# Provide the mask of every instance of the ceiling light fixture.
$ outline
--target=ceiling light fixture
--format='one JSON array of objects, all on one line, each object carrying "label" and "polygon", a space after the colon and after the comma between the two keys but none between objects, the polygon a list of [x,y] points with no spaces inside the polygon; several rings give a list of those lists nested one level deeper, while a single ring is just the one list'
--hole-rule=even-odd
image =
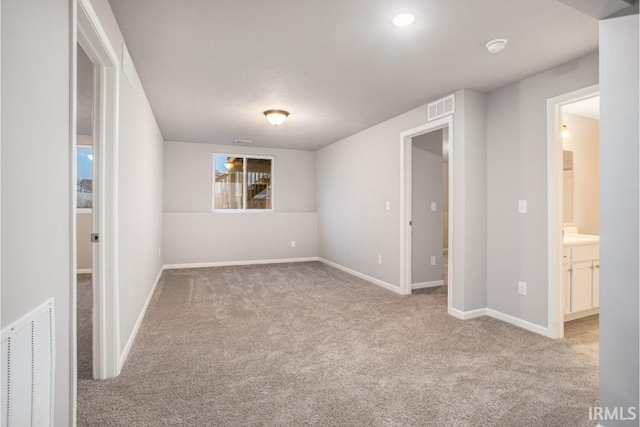
[{"label": "ceiling light fixture", "polygon": [[494,39],[486,43],[486,48],[489,52],[493,54],[501,52],[506,46],[508,42],[508,40],[504,39]]},{"label": "ceiling light fixture", "polygon": [[570,133],[567,125],[563,124],[562,127],[562,138],[565,139],[569,138],[570,137]]},{"label": "ceiling light fixture", "polygon": [[396,15],[393,19],[392,22],[395,26],[400,27],[407,27],[411,25],[415,22],[415,15],[405,12],[406,13],[401,13]]},{"label": "ceiling light fixture", "polygon": [[263,113],[268,121],[274,126],[279,126],[283,124],[289,115],[288,111],[275,109],[273,110],[268,110]]}]

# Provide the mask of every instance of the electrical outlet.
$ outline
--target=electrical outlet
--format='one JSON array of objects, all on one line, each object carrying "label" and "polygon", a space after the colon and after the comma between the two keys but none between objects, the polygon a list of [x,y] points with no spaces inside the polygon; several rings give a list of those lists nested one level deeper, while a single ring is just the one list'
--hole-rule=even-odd
[{"label": "electrical outlet", "polygon": [[522,214],[526,214],[527,212],[527,200],[519,200],[518,203],[518,213]]},{"label": "electrical outlet", "polygon": [[379,265],[383,264],[383,262],[382,255],[380,254],[377,255],[377,260],[378,264],[381,264]]},{"label": "electrical outlet", "polygon": [[437,207],[437,203],[435,202],[431,202],[431,211],[434,212],[436,211]]},{"label": "electrical outlet", "polygon": [[518,294],[525,296],[527,295],[527,283],[522,281],[519,281],[518,284]]},{"label": "electrical outlet", "polygon": [[431,256],[431,259],[430,260],[431,266],[435,266],[436,264],[436,256]]},{"label": "electrical outlet", "polygon": [[297,241],[293,240],[291,242],[291,248],[295,248],[296,246],[296,242]]},{"label": "electrical outlet", "polygon": [[390,202],[388,201],[386,201],[385,205],[385,209],[386,211],[390,211]]}]

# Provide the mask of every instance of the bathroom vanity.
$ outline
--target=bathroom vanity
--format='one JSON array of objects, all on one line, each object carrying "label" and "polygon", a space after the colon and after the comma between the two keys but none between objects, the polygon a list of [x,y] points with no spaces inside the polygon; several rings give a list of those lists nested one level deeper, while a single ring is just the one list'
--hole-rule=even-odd
[{"label": "bathroom vanity", "polygon": [[600,264],[599,259],[599,236],[578,234],[565,234],[563,241],[563,271],[565,315],[565,322],[599,313]]}]

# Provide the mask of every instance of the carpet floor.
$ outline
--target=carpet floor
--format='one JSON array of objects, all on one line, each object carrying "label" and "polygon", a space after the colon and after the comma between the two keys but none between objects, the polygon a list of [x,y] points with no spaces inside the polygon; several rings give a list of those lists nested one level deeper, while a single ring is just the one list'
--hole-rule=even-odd
[{"label": "carpet floor", "polygon": [[588,407],[598,405],[598,352],[587,346],[565,340],[551,340],[488,317],[462,321],[447,315],[447,287],[420,290],[410,296],[401,296],[322,264],[310,263],[212,268],[166,271],[162,276],[136,340],[119,378],[106,381],[79,380],[78,389],[78,417],[80,426],[440,426],[594,426],[588,419]]},{"label": "carpet floor", "polygon": [[92,364],[92,313],[93,299],[92,278],[92,274],[77,274],[77,359],[78,379],[93,379]]}]

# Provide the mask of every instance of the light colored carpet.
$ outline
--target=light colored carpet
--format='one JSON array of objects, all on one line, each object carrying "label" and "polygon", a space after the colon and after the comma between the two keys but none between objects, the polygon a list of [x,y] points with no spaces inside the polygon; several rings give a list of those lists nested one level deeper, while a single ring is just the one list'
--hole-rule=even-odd
[{"label": "light colored carpet", "polygon": [[80,426],[309,426],[592,426],[588,419],[588,407],[598,404],[598,354],[591,348],[564,340],[553,341],[490,318],[461,321],[446,314],[446,288],[424,289],[406,298],[319,263],[170,270],[163,274],[139,334],[120,377],[102,382],[80,380],[78,408]]},{"label": "light colored carpet", "polygon": [[78,371],[77,374],[79,379],[93,379],[92,364],[92,313],[93,299],[92,278],[92,274],[77,274],[77,367]]}]

